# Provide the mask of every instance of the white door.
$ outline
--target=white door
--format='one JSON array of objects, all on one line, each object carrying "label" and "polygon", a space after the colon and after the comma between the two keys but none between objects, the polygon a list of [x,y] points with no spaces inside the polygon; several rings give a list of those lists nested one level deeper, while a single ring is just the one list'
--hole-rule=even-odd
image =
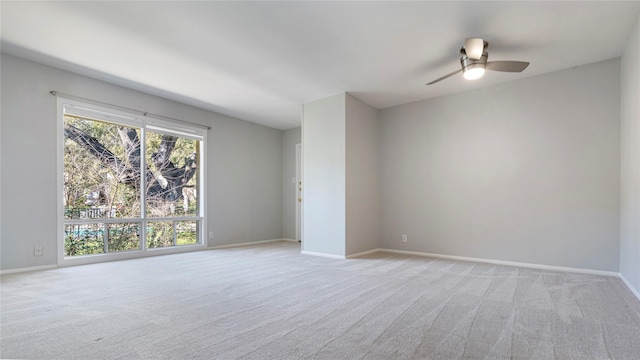
[{"label": "white door", "polygon": [[296,216],[296,240],[302,243],[302,235],[301,237],[302,229],[302,192],[302,144],[296,144],[296,148],[295,152],[296,156]]}]

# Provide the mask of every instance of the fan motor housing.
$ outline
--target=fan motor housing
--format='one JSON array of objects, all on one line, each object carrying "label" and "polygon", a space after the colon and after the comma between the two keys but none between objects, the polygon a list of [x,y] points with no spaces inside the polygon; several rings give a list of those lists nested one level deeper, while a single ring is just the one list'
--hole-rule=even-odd
[{"label": "fan motor housing", "polygon": [[478,67],[480,67],[484,68],[486,65],[488,58],[488,53],[484,51],[480,59],[471,59],[462,51],[461,50],[461,54],[460,63],[463,69],[470,69]]}]

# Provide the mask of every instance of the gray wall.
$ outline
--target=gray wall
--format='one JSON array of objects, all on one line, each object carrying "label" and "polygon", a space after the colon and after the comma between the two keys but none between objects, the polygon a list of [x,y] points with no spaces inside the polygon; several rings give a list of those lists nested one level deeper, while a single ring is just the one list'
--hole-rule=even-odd
[{"label": "gray wall", "polygon": [[296,213],[296,184],[292,182],[296,175],[296,162],[295,150],[296,144],[301,144],[301,128],[294,128],[283,132],[282,145],[282,169],[283,173],[282,186],[282,207],[283,211],[282,216],[283,223],[282,228],[282,237],[288,239],[296,239]]},{"label": "gray wall", "polygon": [[346,99],[346,226],[346,256],[374,249],[379,248],[379,229],[378,225],[379,213],[379,183],[378,179],[379,141],[379,129],[378,110],[347,94]]},{"label": "gray wall", "polygon": [[[56,264],[57,215],[56,100],[48,91],[53,90],[212,126],[208,134],[207,171],[208,190],[207,197],[208,210],[207,217],[208,231],[214,232],[214,239],[208,239],[208,246],[281,238],[282,232],[282,131],[246,122],[100,81],[2,54],[1,63],[2,82],[1,87],[1,174],[1,269],[7,269]],[[33,257],[34,244],[44,244],[44,256]]]},{"label": "gray wall", "polygon": [[343,93],[303,105],[302,133],[303,145],[303,208],[302,251],[316,253],[341,257],[345,256],[345,179],[346,175],[345,162],[345,94]]},{"label": "gray wall", "polygon": [[[500,85],[387,109],[381,111],[380,203],[381,247],[385,248],[617,272],[619,268],[620,170],[620,60],[611,60],[576,68],[518,80]],[[408,243],[401,243],[401,234],[408,234]]]},{"label": "gray wall", "polygon": [[630,285],[635,288],[636,294],[640,294],[640,71],[638,67],[640,56],[640,14],[634,28],[631,33],[627,46],[621,60],[621,194],[620,272]]}]

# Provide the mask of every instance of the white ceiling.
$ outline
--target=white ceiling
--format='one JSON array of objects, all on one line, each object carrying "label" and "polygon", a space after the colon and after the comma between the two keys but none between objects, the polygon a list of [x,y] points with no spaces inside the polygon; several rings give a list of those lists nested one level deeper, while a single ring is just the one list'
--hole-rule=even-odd
[{"label": "white ceiling", "polygon": [[[521,1],[503,2],[309,2],[184,2],[19,2],[1,1],[1,51],[275,128],[288,129],[300,126],[301,104],[345,91],[378,109],[468,90],[617,57],[621,55],[639,9],[639,1],[613,2],[525,2]],[[491,72],[478,81],[468,82],[458,75],[430,87],[426,83],[459,68],[458,51],[466,37],[482,37],[489,42],[489,60],[518,60],[531,62],[530,67],[520,74]]]}]

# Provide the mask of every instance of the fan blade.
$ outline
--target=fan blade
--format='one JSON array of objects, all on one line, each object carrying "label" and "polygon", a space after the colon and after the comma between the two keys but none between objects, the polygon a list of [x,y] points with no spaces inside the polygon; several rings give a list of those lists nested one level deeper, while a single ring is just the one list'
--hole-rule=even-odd
[{"label": "fan blade", "polygon": [[492,62],[487,62],[486,67],[487,70],[506,72],[521,72],[527,68],[530,62],[512,61],[490,61]]},{"label": "fan blade", "polygon": [[465,41],[465,47],[464,45],[465,52],[468,58],[474,60],[479,60],[482,56],[484,49],[484,40],[480,38],[466,38]]},{"label": "fan blade", "polygon": [[443,80],[456,74],[463,71],[461,70],[463,69],[458,69],[460,70],[457,70],[441,77],[437,79],[426,84],[427,85],[431,85]]}]

